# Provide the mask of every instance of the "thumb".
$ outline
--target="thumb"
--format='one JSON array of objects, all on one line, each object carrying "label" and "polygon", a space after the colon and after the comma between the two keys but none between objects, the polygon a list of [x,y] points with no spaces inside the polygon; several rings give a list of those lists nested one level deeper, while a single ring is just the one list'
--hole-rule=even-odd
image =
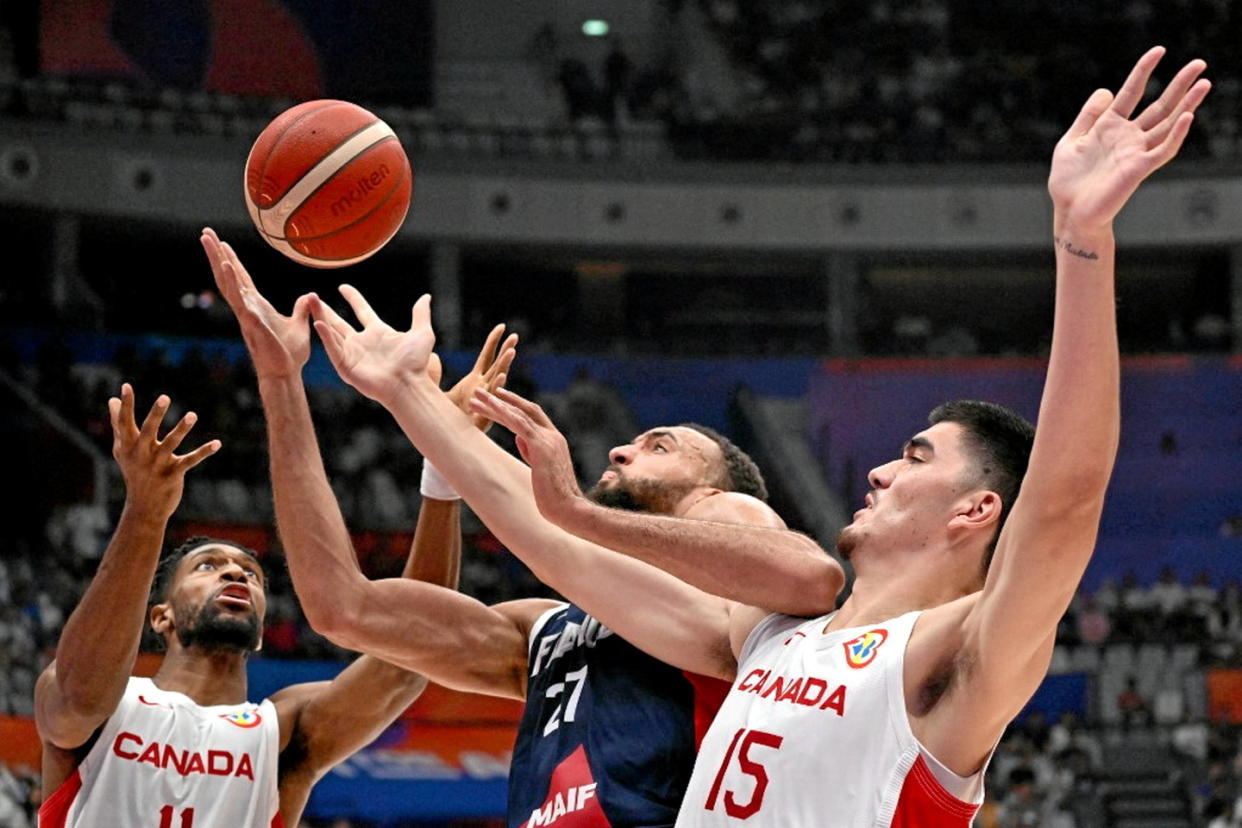
[{"label": "thumb", "polygon": [[324,321],[316,320],[313,324],[317,334],[323,343],[330,361],[336,371],[344,380],[349,381],[343,369],[344,359],[343,342],[339,334],[335,331]]},{"label": "thumb", "polygon": [[310,313],[310,294],[304,294],[297,299],[293,308],[291,319],[299,326],[305,325]]},{"label": "thumb", "polygon": [[524,437],[515,435],[515,440],[519,453],[524,461],[533,468],[533,463],[531,459],[531,455],[527,441]]}]

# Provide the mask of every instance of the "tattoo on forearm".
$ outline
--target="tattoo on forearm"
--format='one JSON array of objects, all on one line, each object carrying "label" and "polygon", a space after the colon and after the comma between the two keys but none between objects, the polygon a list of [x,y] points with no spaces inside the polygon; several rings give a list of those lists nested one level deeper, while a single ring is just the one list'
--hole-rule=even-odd
[{"label": "tattoo on forearm", "polygon": [[1062,249],[1075,256],[1089,260],[1095,260],[1099,259],[1099,254],[1095,252],[1076,247],[1068,240],[1063,240],[1058,236],[1054,236],[1054,243],[1056,247]]}]

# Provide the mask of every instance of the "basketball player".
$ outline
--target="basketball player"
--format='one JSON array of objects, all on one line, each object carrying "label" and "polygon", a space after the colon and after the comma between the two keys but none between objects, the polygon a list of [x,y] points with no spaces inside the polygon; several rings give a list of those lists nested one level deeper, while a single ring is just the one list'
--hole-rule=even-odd
[{"label": "basketball player", "polygon": [[[852,595],[837,613],[807,620],[714,600],[645,563],[612,551],[630,552],[625,536],[608,536],[609,549],[561,531],[539,518],[565,512],[546,495],[567,490],[555,480],[557,445],[535,407],[513,397],[481,398],[478,410],[514,428],[533,472],[469,434],[468,424],[424,375],[432,340],[427,296],[416,303],[412,329],[402,334],[384,326],[354,289],[342,289],[365,328],[359,333],[321,302],[311,300],[316,328],[341,376],[389,409],[415,444],[439,467],[495,532],[541,576],[627,639],[678,667],[736,680],[702,746],[678,821],[678,826],[968,825],[982,798],[982,772],[1002,731],[1041,683],[1049,663],[1056,629],[1091,555],[1118,438],[1119,363],[1114,310],[1114,218],[1145,178],[1176,155],[1210,86],[1200,60],[1184,66],[1154,103],[1132,118],[1163,48],[1145,53],[1117,94],[1096,90],[1055,150],[1049,181],[1057,272],[1053,341],[1038,430],[1003,408],[967,401],[933,411],[931,427],[908,439],[899,458],[870,472],[871,491],[838,542],[858,573]],[[727,547],[729,533],[750,543],[756,531],[687,522],[667,532],[668,556],[695,559],[706,536]]]},{"label": "basketball player", "polygon": [[[268,423],[276,512],[283,534],[300,539],[287,550],[291,576],[310,624],[334,642],[416,670],[447,687],[526,701],[510,770],[508,822],[512,828],[557,824],[593,828],[673,825],[699,741],[727,685],[692,675],[646,655],[572,603],[529,598],[488,606],[449,589],[403,580],[367,581],[350,553],[337,506],[322,466],[300,373],[310,337],[302,299],[289,318],[278,313],[260,295],[231,248],[207,231],[203,238],[222,294],[238,316],[255,364]],[[716,569],[734,574],[736,593],[758,603],[771,598],[787,612],[823,612],[844,582],[840,566],[806,538],[783,530],[783,523],[762,500],[766,495],[760,473],[744,452],[713,431],[694,425],[653,430],[613,452],[614,469],[600,488],[599,498],[636,509],[731,524],[757,524],[772,546],[764,560],[730,563],[727,550],[713,550]],[[631,511],[637,526],[657,526],[663,518]],[[506,460],[518,462],[483,437]]]},{"label": "basketball player", "polygon": [[[40,825],[187,828],[194,826],[297,826],[314,782],[337,763],[370,742],[423,691],[425,678],[371,657],[359,658],[332,681],[289,686],[258,705],[246,701],[245,656],[259,648],[266,600],[264,574],[252,551],[227,540],[195,537],[176,550],[156,569],[166,525],[180,500],[185,473],[221,447],[215,440],[185,455],[174,454],[197,418],[189,412],[161,441],[156,435],[170,401],[161,395],[139,429],[134,418],[134,394],[128,383],[109,404],[116,457],[126,482],[128,500],[95,579],[66,624],[56,658],[39,679],[35,693],[37,727],[43,741],[43,782],[48,795],[40,811]],[[460,551],[459,506],[453,501],[424,498],[405,578],[430,578],[455,587]],[[139,643],[153,576],[155,581],[148,621],[165,643],[166,655],[154,679],[128,677]],[[476,367],[454,391],[464,400],[472,387],[497,383],[507,362],[488,363],[487,348]],[[282,533],[287,546],[301,539]]]}]

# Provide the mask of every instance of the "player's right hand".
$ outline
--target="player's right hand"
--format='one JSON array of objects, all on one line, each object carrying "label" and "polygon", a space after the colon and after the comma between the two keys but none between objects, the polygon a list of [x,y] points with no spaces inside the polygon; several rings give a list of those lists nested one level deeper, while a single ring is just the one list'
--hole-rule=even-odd
[{"label": "player's right hand", "polygon": [[358,331],[316,295],[310,294],[309,310],[314,319],[314,326],[325,346],[328,356],[341,378],[364,395],[385,405],[399,394],[404,383],[411,377],[428,377],[433,358],[435,336],[431,326],[429,295],[423,295],[413,307],[411,327],[408,331],[399,331],[386,324],[376,313],[358,290],[348,285],[341,285],[340,291],[350,305],[363,329]]},{"label": "player's right hand", "polygon": [[282,315],[261,295],[231,245],[221,241],[212,228],[204,228],[200,239],[209,260],[217,286],[239,322],[242,334],[259,378],[281,378],[297,375],[309,359],[310,339],[308,320],[309,295],[296,300],[291,317]]},{"label": "player's right hand", "polygon": [[195,412],[189,412],[160,440],[158,431],[170,404],[168,395],[159,395],[140,427],[136,423],[134,391],[126,382],[122,385],[120,397],[109,398],[108,407],[114,439],[112,452],[125,481],[127,494],[127,507],[147,511],[154,517],[165,520],[176,510],[182,496],[185,473],[221,448],[220,440],[213,440],[185,455],[174,454],[197,420]]}]

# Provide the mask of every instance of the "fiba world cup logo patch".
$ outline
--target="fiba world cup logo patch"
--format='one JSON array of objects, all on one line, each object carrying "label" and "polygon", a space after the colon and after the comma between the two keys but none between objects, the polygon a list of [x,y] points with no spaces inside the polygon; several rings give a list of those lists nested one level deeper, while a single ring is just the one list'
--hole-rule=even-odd
[{"label": "fiba world cup logo patch", "polygon": [[870,664],[875,658],[880,647],[887,640],[887,631],[881,628],[869,631],[858,637],[843,644],[848,666],[855,669],[860,669]]},{"label": "fiba world cup logo patch", "polygon": [[257,726],[261,723],[262,719],[257,710],[246,710],[220,715],[221,718],[241,728],[252,728]]}]

